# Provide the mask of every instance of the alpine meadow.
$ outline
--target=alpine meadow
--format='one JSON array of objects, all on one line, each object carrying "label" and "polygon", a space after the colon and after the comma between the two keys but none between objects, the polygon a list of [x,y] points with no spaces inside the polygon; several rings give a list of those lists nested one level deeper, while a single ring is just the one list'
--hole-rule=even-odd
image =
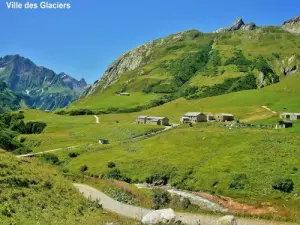
[{"label": "alpine meadow", "polygon": [[89,86],[84,79],[78,80],[64,73],[58,73],[35,64],[30,60],[19,55],[7,55],[0,59],[0,221],[4,224],[169,224],[234,225],[300,224],[300,100],[300,14],[278,26],[258,26],[238,18],[231,26],[208,33],[192,30],[184,31],[151,41],[137,47],[122,55],[110,64],[100,79]]}]

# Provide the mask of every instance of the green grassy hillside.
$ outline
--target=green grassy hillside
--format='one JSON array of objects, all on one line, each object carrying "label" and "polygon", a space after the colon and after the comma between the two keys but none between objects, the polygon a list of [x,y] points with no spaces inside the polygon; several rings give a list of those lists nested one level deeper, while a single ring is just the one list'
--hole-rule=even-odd
[{"label": "green grassy hillside", "polygon": [[[287,76],[294,73],[298,73],[300,60],[299,52],[300,48],[300,36],[288,32],[279,27],[261,27],[251,31],[224,32],[211,34],[204,34],[194,30],[183,32],[145,44],[150,47],[145,50],[145,56],[140,58],[142,62],[136,69],[124,72],[120,71],[119,78],[112,74],[107,73],[110,78],[117,80],[106,88],[102,87],[108,81],[106,76],[96,84],[94,93],[71,104],[68,110],[72,110],[84,108],[91,109],[96,113],[107,112],[123,112],[138,111],[156,106],[181,97],[189,99],[197,99],[244,90],[261,88],[283,80]],[[132,96],[119,96],[119,92],[128,92]],[[119,69],[112,66],[110,69]],[[133,50],[130,54],[135,54]]]},{"label": "green grassy hillside", "polygon": [[[21,135],[26,138],[25,144],[35,152],[50,150],[58,148],[65,148],[73,146],[78,146],[87,150],[91,149],[95,146],[99,146],[98,140],[101,138],[109,140],[109,146],[117,144],[128,139],[143,135],[151,132],[160,130],[165,128],[161,126],[140,126],[134,123],[135,119],[135,115],[126,115],[121,114],[117,115],[104,115],[99,116],[99,124],[96,123],[96,119],[92,115],[88,116],[65,116],[34,110],[27,110],[24,112],[25,116],[25,121],[32,121],[41,120],[47,123],[47,127],[42,134]],[[107,146],[103,146],[103,148],[107,148]]]},{"label": "green grassy hillside", "polygon": [[0,216],[1,224],[53,224],[57,225],[72,224],[105,224],[108,222],[113,222],[118,221],[118,224],[133,224],[134,221],[127,220],[113,215],[109,213],[105,213],[97,203],[86,200],[71,184],[61,177],[55,169],[44,165],[37,160],[27,159],[19,159],[1,150],[0,155],[1,160],[0,164],[1,170],[0,189],[1,187],[0,198],[1,203],[0,210]]},{"label": "green grassy hillside", "polygon": [[[27,135],[27,144],[33,140],[39,144],[34,150],[38,151],[56,147],[64,147],[84,143],[76,149],[59,151],[54,153],[60,158],[58,164],[65,173],[107,177],[134,182],[151,182],[158,180],[168,183],[178,188],[197,191],[205,191],[215,194],[229,196],[246,203],[253,204],[258,207],[273,207],[276,212],[272,216],[276,218],[285,218],[300,221],[299,207],[300,181],[298,159],[300,155],[299,146],[299,139],[300,129],[299,122],[295,123],[293,128],[280,130],[253,128],[237,128],[229,129],[217,123],[202,123],[192,127],[182,126],[150,138],[126,143],[121,141],[130,137],[130,135],[119,136],[124,130],[128,129],[143,133],[153,130],[153,126],[132,124],[137,115],[153,115],[170,117],[171,123],[178,123],[181,115],[188,111],[195,111],[232,113],[242,121],[256,124],[261,123],[274,125],[279,119],[279,113],[283,111],[299,111],[300,105],[298,98],[300,90],[299,85],[300,76],[291,75],[280,82],[263,89],[242,91],[208,98],[188,100],[181,98],[160,106],[142,112],[123,114],[109,114],[100,116],[100,124],[96,124],[92,115],[75,117],[58,115],[30,110],[25,112],[25,118],[32,120],[36,118],[44,118],[48,125],[44,133],[37,135]],[[286,180],[292,179],[294,189],[284,192],[274,189],[277,179]],[[99,136],[105,136],[112,140],[112,144],[103,146],[96,143]],[[108,162],[116,163],[116,168],[112,169],[107,167]],[[77,152],[76,157],[71,157],[69,152]],[[83,166],[87,166],[85,172],[81,170]],[[261,107],[266,105],[271,111]],[[114,122],[119,119],[119,123]]]}]

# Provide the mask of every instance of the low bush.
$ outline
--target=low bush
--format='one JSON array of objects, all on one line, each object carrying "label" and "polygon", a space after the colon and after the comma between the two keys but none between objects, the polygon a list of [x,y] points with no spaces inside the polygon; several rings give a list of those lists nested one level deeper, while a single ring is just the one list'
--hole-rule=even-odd
[{"label": "low bush", "polygon": [[26,134],[38,134],[42,133],[42,132],[45,128],[47,125],[46,123],[42,122],[34,121],[36,122],[28,122],[26,125]]},{"label": "low bush", "polygon": [[153,189],[153,197],[154,209],[158,209],[164,206],[170,202],[171,198],[171,196],[169,192],[165,190],[157,188]]},{"label": "low bush", "polygon": [[95,113],[91,110],[87,109],[80,109],[76,110],[73,110],[69,112],[70,117],[71,116],[84,115],[92,115]]},{"label": "low bush", "polygon": [[281,191],[281,192],[290,193],[293,191],[294,187],[294,183],[292,179],[278,179],[273,182],[272,187],[273,189]]},{"label": "low bush", "polygon": [[88,170],[88,166],[86,165],[84,165],[80,167],[80,170],[82,173],[87,171]]},{"label": "low bush", "polygon": [[68,154],[70,158],[75,158],[80,154],[76,152],[75,152],[71,152]]},{"label": "low bush", "polygon": [[239,174],[234,176],[232,181],[229,185],[229,188],[239,190],[245,189],[245,187],[247,183],[248,179],[246,174]]},{"label": "low bush", "polygon": [[109,169],[107,173],[104,176],[105,179],[109,179],[114,180],[124,181],[128,183],[132,182],[131,181],[131,179],[123,175],[122,175],[120,170],[116,168],[111,168],[113,169]]},{"label": "low bush", "polygon": [[168,184],[169,178],[170,180],[170,175],[169,173],[165,173],[161,172],[162,173],[155,173],[149,177],[146,178],[146,183],[150,184],[159,185],[164,185]]},{"label": "low bush", "polygon": [[172,196],[170,203],[170,207],[174,209],[186,210],[187,209],[192,205],[191,201],[187,198],[182,198],[178,196]]},{"label": "low bush", "polygon": [[116,164],[113,162],[108,162],[107,166],[108,168],[112,168],[116,167]]},{"label": "low bush", "polygon": [[132,195],[124,190],[116,187],[113,187],[109,188],[108,192],[111,197],[116,200],[120,202],[122,202],[126,204],[133,205],[134,205],[134,199]]},{"label": "low bush", "polygon": [[57,164],[59,161],[58,156],[55,155],[50,153],[45,153],[47,154],[43,154],[41,157],[43,160],[49,163],[53,164]]}]

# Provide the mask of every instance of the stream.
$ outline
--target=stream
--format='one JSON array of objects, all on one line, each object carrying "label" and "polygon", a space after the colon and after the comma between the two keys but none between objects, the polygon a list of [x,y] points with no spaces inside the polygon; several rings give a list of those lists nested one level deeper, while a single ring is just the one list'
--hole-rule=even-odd
[{"label": "stream", "polygon": [[199,206],[203,208],[206,208],[213,211],[221,212],[225,212],[229,211],[218,204],[215,203],[210,201],[210,200],[203,198],[197,195],[187,191],[178,190],[170,187],[168,186],[153,186],[145,184],[135,184],[136,187],[141,189],[144,188],[149,189],[158,188],[162,188],[167,190],[171,195],[175,195],[180,197],[189,199],[191,202],[191,203]]}]

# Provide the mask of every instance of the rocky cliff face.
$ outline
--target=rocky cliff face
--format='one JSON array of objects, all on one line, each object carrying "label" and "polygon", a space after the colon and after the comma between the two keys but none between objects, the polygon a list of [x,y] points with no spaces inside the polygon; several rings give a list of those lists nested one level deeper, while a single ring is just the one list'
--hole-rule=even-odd
[{"label": "rocky cliff face", "polygon": [[297,15],[297,16],[289,20],[285,21],[284,21],[283,25],[292,24],[300,24],[300,15]]},{"label": "rocky cliff face", "polygon": [[255,23],[253,23],[245,24],[242,18],[238,18],[232,25],[227,28],[222,28],[216,31],[215,33],[223,32],[227,32],[241,30],[251,30],[255,29],[256,26]]},{"label": "rocky cliff face", "polygon": [[53,110],[57,108],[64,107],[73,101],[76,100],[83,91],[86,86],[86,84],[84,80],[79,81],[63,73],[58,75],[53,71],[43,67],[35,65],[31,60],[17,55],[8,55],[0,59],[0,80],[7,84],[8,88],[27,99],[30,107],[34,107],[46,110]]},{"label": "rocky cliff face", "polygon": [[300,15],[297,16],[289,20],[285,21],[284,22],[282,26],[283,29],[289,32],[297,34],[300,34]]},{"label": "rocky cliff face", "polygon": [[103,75],[100,80],[95,82],[86,92],[84,95],[87,96],[93,94],[96,90],[101,92],[114,83],[119,80],[121,74],[123,73],[132,71],[151,60],[150,57],[153,48],[163,43],[164,39],[160,39],[162,40],[153,41],[140,46],[122,55],[110,65]]}]

